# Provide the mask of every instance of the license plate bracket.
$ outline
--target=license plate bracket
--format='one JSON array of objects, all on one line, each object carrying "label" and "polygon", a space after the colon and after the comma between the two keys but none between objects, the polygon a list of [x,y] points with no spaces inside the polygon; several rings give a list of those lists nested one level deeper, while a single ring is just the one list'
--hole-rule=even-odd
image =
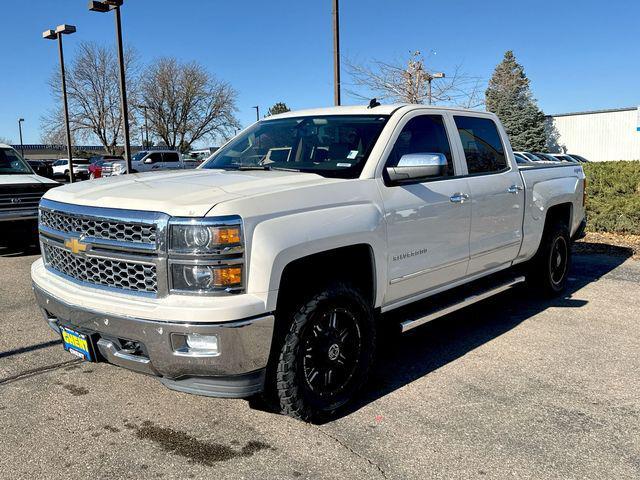
[{"label": "license plate bracket", "polygon": [[94,362],[96,359],[93,348],[93,344],[90,335],[86,334],[65,326],[60,326],[60,330],[64,349],[88,362]]}]

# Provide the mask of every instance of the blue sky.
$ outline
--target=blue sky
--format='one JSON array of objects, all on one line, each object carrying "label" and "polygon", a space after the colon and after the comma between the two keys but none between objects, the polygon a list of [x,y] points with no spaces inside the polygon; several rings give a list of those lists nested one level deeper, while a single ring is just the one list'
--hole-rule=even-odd
[{"label": "blue sky", "polygon": [[[506,49],[512,49],[531,80],[534,94],[545,113],[552,113],[640,105],[640,65],[638,51],[638,24],[640,4],[637,0],[596,1],[592,0],[484,0],[341,0],[342,55],[362,61],[371,59],[390,60],[402,57],[414,50],[435,51],[434,67],[446,71],[461,63],[468,74],[487,80]],[[332,81],[331,0],[264,0],[258,1],[126,0],[122,11],[125,42],[136,48],[142,62],[149,63],[163,54],[200,62],[221,79],[228,81],[238,90],[238,117],[245,126],[256,118],[252,105],[259,104],[263,112],[276,101],[285,101],[292,109],[329,105],[333,102]],[[70,59],[78,42],[87,39],[114,46],[114,15],[88,12],[86,0],[4,0],[2,7],[3,26],[0,36],[0,55],[4,66],[0,81],[0,137],[8,137],[18,144],[17,117],[24,117],[24,143],[40,142],[40,117],[53,103],[45,81],[58,63],[56,43],[40,39],[42,30],[63,23],[75,24],[79,32],[65,39],[65,55]],[[358,103],[347,96],[344,103]]]}]

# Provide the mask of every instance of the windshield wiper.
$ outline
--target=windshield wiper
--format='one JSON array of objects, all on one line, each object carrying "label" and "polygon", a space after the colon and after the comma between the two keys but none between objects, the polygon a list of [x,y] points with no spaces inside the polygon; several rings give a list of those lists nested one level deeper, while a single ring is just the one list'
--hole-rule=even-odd
[{"label": "windshield wiper", "polygon": [[237,170],[244,171],[255,170],[270,171],[272,170],[277,171],[281,171],[300,172],[300,170],[298,169],[272,166],[268,165],[255,165],[251,166],[247,165],[241,165],[232,167],[228,166],[221,169],[228,170]]}]

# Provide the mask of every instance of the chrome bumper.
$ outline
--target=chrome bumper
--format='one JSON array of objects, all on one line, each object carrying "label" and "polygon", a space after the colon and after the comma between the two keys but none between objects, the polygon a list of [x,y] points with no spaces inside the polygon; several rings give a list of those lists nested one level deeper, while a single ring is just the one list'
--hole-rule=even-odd
[{"label": "chrome bumper", "polygon": [[[50,326],[54,331],[59,332],[59,326],[64,325],[78,330],[91,336],[103,360],[128,369],[160,377],[163,384],[173,389],[203,395],[229,397],[246,397],[261,391],[264,383],[264,370],[268,361],[274,325],[274,315],[267,315],[230,322],[192,323],[186,321],[164,322],[107,314],[71,305],[53,296],[34,284],[33,288],[37,302]],[[217,356],[197,356],[181,354],[172,348],[172,334],[198,333],[202,335],[217,335],[220,352]],[[133,353],[121,347],[125,340],[141,343],[143,353]]]}]

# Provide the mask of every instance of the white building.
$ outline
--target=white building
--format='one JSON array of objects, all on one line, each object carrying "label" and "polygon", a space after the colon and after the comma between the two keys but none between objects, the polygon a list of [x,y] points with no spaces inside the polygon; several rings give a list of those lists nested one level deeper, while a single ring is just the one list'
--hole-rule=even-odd
[{"label": "white building", "polygon": [[558,114],[547,116],[548,126],[554,126],[557,138],[548,149],[553,152],[561,151],[578,154],[592,161],[625,160],[640,160],[640,107],[625,108]]}]

